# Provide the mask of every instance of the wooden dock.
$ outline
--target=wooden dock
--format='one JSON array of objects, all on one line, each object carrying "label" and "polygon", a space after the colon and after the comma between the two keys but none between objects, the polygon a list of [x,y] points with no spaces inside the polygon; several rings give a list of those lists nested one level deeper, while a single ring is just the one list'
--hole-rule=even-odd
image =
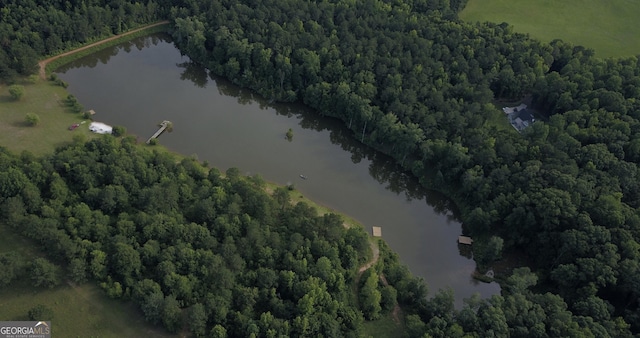
[{"label": "wooden dock", "polygon": [[473,241],[473,239],[472,238],[467,236],[462,236],[462,235],[458,237],[458,242],[459,244],[472,245]]},{"label": "wooden dock", "polygon": [[152,141],[151,140],[156,138],[164,132],[172,123],[172,122],[166,120],[159,124],[160,128],[145,142],[148,144]]},{"label": "wooden dock", "polygon": [[382,237],[382,232],[381,227],[378,227],[374,226],[373,228],[372,226],[373,237]]}]

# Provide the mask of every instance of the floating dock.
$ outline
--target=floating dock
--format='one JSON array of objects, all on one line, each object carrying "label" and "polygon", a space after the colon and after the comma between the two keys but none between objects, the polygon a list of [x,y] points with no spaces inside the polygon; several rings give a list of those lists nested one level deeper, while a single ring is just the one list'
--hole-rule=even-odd
[{"label": "floating dock", "polygon": [[473,239],[471,237],[463,236],[459,236],[458,239],[458,243],[460,244],[471,245],[473,243]]},{"label": "floating dock", "polygon": [[381,227],[378,227],[374,226],[373,228],[372,226],[373,237],[382,237],[382,232]]},{"label": "floating dock", "polygon": [[160,128],[145,142],[148,144],[152,141],[150,140],[157,138],[163,132],[172,124],[170,121],[166,120],[161,123],[160,124]]}]

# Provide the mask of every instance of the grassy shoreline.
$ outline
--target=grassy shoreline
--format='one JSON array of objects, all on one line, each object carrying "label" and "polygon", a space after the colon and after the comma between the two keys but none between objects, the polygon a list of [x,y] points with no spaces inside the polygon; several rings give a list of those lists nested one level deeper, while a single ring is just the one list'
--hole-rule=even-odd
[{"label": "grassy shoreline", "polygon": [[[95,282],[90,281],[82,285],[63,284],[53,289],[42,289],[32,287],[29,282],[15,282],[0,291],[0,318],[15,320],[27,320],[27,311],[39,303],[53,309],[57,336],[85,336],[118,337],[136,336],[177,337],[144,321],[142,314],[133,303],[108,298]],[[81,114],[73,112],[63,101],[69,94],[66,89],[49,80],[43,80],[39,78],[19,80],[26,90],[22,100],[13,100],[8,92],[8,86],[0,84],[0,145],[15,153],[27,151],[37,156],[45,156],[54,152],[56,148],[72,142],[76,139],[88,139],[96,137],[109,137],[91,133],[88,129],[88,121],[72,131],[67,127],[83,120]],[[26,239],[14,233],[8,225],[0,223],[0,252],[15,251],[26,257],[44,257],[45,253],[39,251]],[[298,190],[291,190],[290,194],[292,203],[304,202],[316,209],[319,215],[331,212],[341,215],[346,227],[358,226],[364,229],[363,225],[353,218],[307,199]],[[178,161],[191,156],[177,153],[161,145],[150,146],[141,142],[138,147],[170,153]],[[26,113],[36,113],[40,118],[40,123],[32,128],[25,123]],[[271,192],[282,185],[265,181],[266,192]],[[70,55],[60,62],[68,62],[83,56],[84,52]],[[78,318],[82,318],[81,324],[76,325]],[[138,35],[132,34],[126,38],[134,38]],[[386,325],[386,321],[377,325]]]}]

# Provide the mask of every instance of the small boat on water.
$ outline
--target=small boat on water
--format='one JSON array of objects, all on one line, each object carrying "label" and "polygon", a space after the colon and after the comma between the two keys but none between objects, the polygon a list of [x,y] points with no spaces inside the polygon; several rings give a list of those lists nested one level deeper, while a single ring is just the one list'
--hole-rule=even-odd
[{"label": "small boat on water", "polygon": [[306,176],[301,174],[300,177],[300,178],[305,180],[308,178]]}]

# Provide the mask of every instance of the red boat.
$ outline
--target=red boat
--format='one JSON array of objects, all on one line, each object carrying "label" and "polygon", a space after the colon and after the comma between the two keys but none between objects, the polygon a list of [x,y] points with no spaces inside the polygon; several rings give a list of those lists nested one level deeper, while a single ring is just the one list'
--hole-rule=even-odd
[{"label": "red boat", "polygon": [[71,130],[75,130],[78,126],[79,128],[80,124],[76,124],[78,123],[72,125],[67,129]]}]

